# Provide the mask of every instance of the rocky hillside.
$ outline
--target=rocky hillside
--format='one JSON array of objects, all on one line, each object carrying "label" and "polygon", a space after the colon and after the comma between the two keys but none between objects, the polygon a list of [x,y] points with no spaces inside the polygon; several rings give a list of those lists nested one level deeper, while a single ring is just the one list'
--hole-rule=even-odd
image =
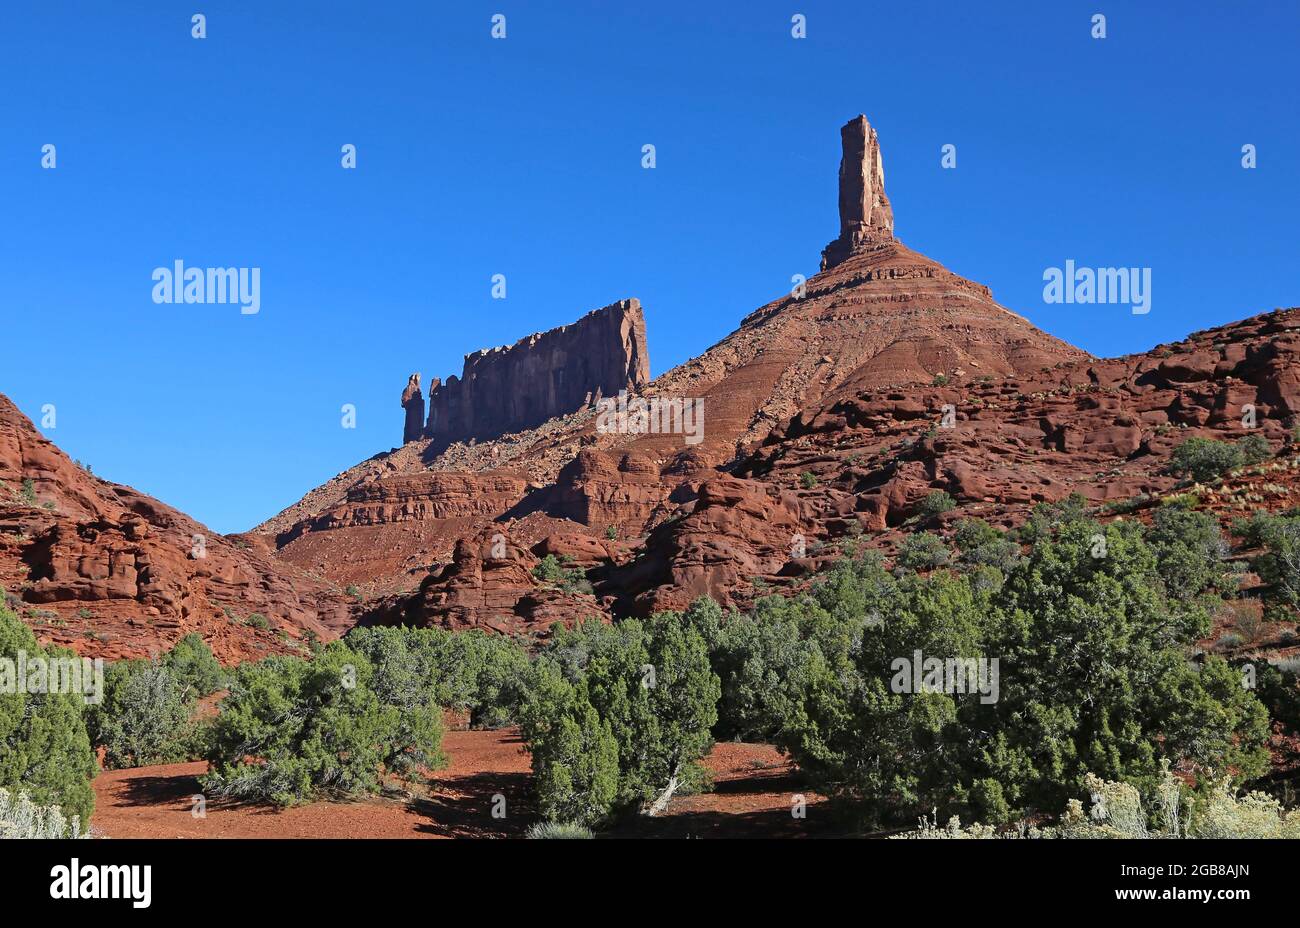
[{"label": "rocky hillside", "polygon": [[307,575],[274,557],[262,538],[219,535],[168,506],[133,489],[95,478],[46,439],[7,397],[0,395],[0,580],[11,606],[34,627],[43,641],[70,646],[87,656],[140,657],[163,650],[188,631],[200,632],[221,660],[231,661],[302,648],[309,634],[328,641],[350,626],[349,601],[329,583]]},{"label": "rocky hillside", "polygon": [[703,483],[741,462],[781,421],[849,386],[878,388],[931,383],[937,377],[1023,375],[1063,361],[1086,361],[1088,355],[1046,334],[993,300],[988,288],[960,277],[895,239],[891,208],[884,192],[882,158],[874,130],[860,116],[842,128],[840,235],[825,249],[822,273],[751,314],[723,341],[645,386],[633,400],[703,404],[702,430],[689,436],[686,427],[649,432],[603,428],[598,410],[587,407],[528,431],[472,443],[410,445],[357,466],[255,531],[274,537],[280,556],[297,566],[380,595],[419,584],[431,565],[451,563],[457,540],[496,526],[520,543],[538,544],[546,533],[632,540],[693,508]]}]

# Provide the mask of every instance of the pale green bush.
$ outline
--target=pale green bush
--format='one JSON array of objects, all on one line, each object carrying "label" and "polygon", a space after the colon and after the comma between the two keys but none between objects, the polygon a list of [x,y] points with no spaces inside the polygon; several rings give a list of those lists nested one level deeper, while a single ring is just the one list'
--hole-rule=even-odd
[{"label": "pale green bush", "polygon": [[25,791],[11,792],[0,787],[0,839],[40,839],[89,838],[91,832],[82,830],[79,816],[74,816],[68,820],[57,806],[44,806],[34,803]]},{"label": "pale green bush", "polygon": [[591,839],[593,835],[590,829],[580,824],[563,822],[540,822],[533,825],[528,829],[527,838],[532,839]]},{"label": "pale green bush", "polygon": [[1079,799],[1070,799],[1058,825],[1042,828],[1026,826],[1003,832],[979,823],[963,827],[955,815],[942,827],[936,820],[922,819],[917,830],[893,837],[905,839],[962,839],[1015,838],[1108,839],[1189,838],[1300,839],[1300,810],[1284,811],[1277,800],[1257,791],[1238,796],[1224,780],[1199,802],[1189,805],[1183,786],[1166,770],[1151,811],[1144,807],[1138,790],[1129,784],[1103,780],[1089,773],[1084,782],[1091,795],[1091,807],[1086,813]]}]

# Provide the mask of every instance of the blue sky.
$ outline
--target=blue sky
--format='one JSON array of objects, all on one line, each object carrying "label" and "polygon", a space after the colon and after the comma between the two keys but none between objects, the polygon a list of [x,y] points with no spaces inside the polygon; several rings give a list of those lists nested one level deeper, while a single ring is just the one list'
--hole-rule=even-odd
[{"label": "blue sky", "polygon": [[[1300,2],[858,3],[395,2],[44,2],[0,9],[0,258],[5,346],[0,388],[37,422],[44,403],[58,410],[50,438],[101,475],[155,495],[223,532],[247,529],[345,468],[401,440],[400,392],[410,371],[446,378],[468,351],[509,342],[627,296],[643,300],[653,374],[702,352],[753,309],[789,289],[791,275],[815,273],[820,249],[835,233],[839,125],[862,111],[879,131],[899,238],[990,288],[998,300],[1055,334],[1101,356],[1141,350],[1198,329],[1299,302],[1296,220],[1300,183],[1295,55],[1300,43]],[[1144,317],[1117,306],[1043,305],[1042,272],[1069,259],[1082,266],[1150,266],[1154,301]],[[261,312],[242,316],[237,306],[153,304],[151,272],[178,259],[195,266],[261,267]],[[491,300],[491,275],[506,274],[508,299]],[[193,12],[207,15],[207,39],[190,38]],[[343,144],[357,145],[358,169],[340,168]],[[1093,13],[1107,14],[1107,38],[1090,38]],[[490,38],[490,17],[506,14],[507,39]],[[807,15],[807,39],[789,35],[794,12]],[[942,145],[957,146],[957,169],[940,168]],[[641,145],[657,146],[657,168],[641,169]],[[42,145],[56,145],[57,168],[41,169]],[[1245,143],[1257,146],[1258,168],[1240,167]],[[356,405],[357,428],[340,427],[342,405]]]}]

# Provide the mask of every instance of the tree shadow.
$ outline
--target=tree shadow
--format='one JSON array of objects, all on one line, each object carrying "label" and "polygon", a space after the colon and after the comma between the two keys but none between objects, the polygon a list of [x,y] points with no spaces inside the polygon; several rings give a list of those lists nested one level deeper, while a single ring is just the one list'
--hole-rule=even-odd
[{"label": "tree shadow", "polygon": [[[438,781],[431,795],[414,799],[410,802],[410,808],[429,820],[416,828],[420,833],[449,837],[522,837],[537,815],[531,787],[531,773],[484,772],[446,778]],[[494,817],[494,811],[502,816]]]},{"label": "tree shadow", "polygon": [[174,774],[172,775],[153,775],[136,777],[123,781],[121,792],[123,798],[122,803],[128,806],[164,806],[174,804],[182,804],[189,808],[193,796],[203,793],[196,774]]}]

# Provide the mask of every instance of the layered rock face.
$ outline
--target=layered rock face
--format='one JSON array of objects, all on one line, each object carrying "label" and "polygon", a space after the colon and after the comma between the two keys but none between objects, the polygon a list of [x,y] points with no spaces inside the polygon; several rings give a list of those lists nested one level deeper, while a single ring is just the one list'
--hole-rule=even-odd
[{"label": "layered rock face", "polygon": [[[69,646],[86,655],[108,658],[144,657],[165,649],[189,631],[201,634],[220,659],[228,662],[303,648],[308,633],[326,641],[346,630],[352,623],[347,598],[273,556],[265,538],[221,537],[176,510],[130,488],[100,480],[76,465],[38,431],[7,398],[0,395],[0,583],[8,592],[11,606],[31,624],[43,641]],[[253,613],[262,615],[267,623],[247,623]]]},{"label": "layered rock face", "polygon": [[532,572],[538,563],[537,556],[507,540],[499,531],[486,531],[479,535],[458,540],[450,562],[429,572],[414,595],[390,597],[374,608],[365,620],[366,624],[435,627],[456,631],[482,629],[539,640],[546,637],[555,622],[570,625],[587,618],[609,619],[590,593],[563,590],[559,585],[539,581]]},{"label": "layered rock face", "polygon": [[[1008,527],[1021,523],[1034,505],[1078,494],[1096,504],[1127,500],[1140,515],[1174,490],[1180,479],[1166,472],[1173,450],[1194,435],[1233,443],[1251,434],[1265,438],[1274,450],[1294,449],[1288,426],[1300,411],[1300,311],[1292,308],[1199,333],[1177,344],[1118,359],[1069,361],[1037,372],[994,379],[965,377],[941,386],[843,390],[782,423],[730,475],[706,482],[686,516],[657,526],[633,561],[595,573],[597,594],[616,598],[615,613],[644,613],[683,606],[705,592],[725,605],[746,605],[753,599],[752,579],[778,584],[793,582],[836,556],[834,546],[845,538],[890,552],[907,534],[936,524],[914,524],[921,500],[939,489],[952,495],[959,506],[938,521],[975,517]],[[1220,514],[1225,523],[1263,507],[1277,512],[1300,504],[1300,458],[1286,456],[1222,488],[1196,488],[1200,502]],[[1254,429],[1242,426],[1246,409],[1253,410]]]},{"label": "layered rock face", "polygon": [[597,395],[616,395],[620,390],[639,391],[650,379],[644,319],[639,301],[631,298],[591,312],[574,323],[527,337],[511,346],[478,351],[465,357],[462,377],[451,376],[445,384],[436,379],[430,384],[427,436],[441,443],[471,439],[486,439],[534,427],[554,417],[577,410]]}]

